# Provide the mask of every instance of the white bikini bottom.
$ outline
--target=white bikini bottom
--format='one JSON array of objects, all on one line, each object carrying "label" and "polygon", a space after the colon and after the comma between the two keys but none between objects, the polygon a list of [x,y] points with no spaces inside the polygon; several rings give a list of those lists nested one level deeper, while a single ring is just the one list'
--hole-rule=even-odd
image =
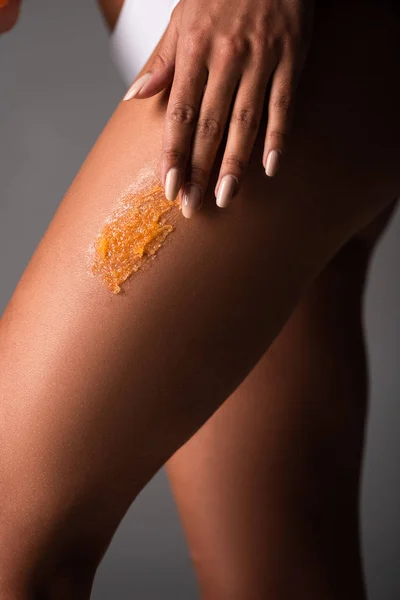
[{"label": "white bikini bottom", "polygon": [[131,84],[149,57],[162,36],[169,22],[172,11],[179,0],[125,0],[110,39],[112,59],[127,86]]}]

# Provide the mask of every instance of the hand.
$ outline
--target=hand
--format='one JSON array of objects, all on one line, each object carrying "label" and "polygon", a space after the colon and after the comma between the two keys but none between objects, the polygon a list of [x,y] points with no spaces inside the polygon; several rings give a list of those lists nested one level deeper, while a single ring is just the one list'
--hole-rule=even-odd
[{"label": "hand", "polygon": [[313,12],[313,0],[235,0],[234,5],[226,0],[180,0],[173,12],[162,44],[150,66],[150,70],[138,79],[126,94],[125,99],[150,97],[172,83],[166,115],[162,151],[161,178],[168,200],[175,200],[179,190],[183,214],[190,218],[200,206],[233,102],[226,145],[215,190],[218,206],[226,207],[238,190],[258,132],[268,82],[272,78],[268,104],[269,116],[262,161],[267,175],[274,176],[280,164],[293,112],[295,91],[309,45]]},{"label": "hand", "polygon": [[4,33],[8,31],[13,28],[18,19],[21,0],[0,0],[0,34]]}]

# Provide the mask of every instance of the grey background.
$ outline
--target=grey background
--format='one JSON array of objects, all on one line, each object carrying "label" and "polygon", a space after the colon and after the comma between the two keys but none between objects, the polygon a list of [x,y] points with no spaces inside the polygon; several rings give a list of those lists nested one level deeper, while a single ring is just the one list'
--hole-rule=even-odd
[{"label": "grey background", "polygon": [[[109,58],[107,34],[94,1],[70,0],[33,0],[25,2],[22,19],[16,29],[0,39],[0,312],[4,309],[18,280],[64,193],[124,91],[124,87]],[[398,399],[400,387],[399,363],[400,337],[400,278],[399,274],[400,242],[400,214],[398,211],[375,255],[370,275],[366,305],[366,318],[371,368],[372,390],[362,493],[362,529],[365,566],[370,600],[397,600],[400,596],[400,563],[395,545],[400,538],[400,490],[397,466],[400,426]],[[93,592],[94,600],[139,598],[146,600],[197,598],[194,576],[189,561],[182,532],[164,473],[160,472],[145,489],[126,515],[99,569]]]}]

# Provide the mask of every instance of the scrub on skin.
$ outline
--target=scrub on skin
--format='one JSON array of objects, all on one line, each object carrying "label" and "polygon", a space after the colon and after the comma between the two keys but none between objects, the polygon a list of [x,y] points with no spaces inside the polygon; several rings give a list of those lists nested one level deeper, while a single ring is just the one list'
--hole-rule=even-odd
[{"label": "scrub on skin", "polygon": [[116,207],[114,212],[107,221],[95,242],[93,249],[91,269],[92,273],[100,277],[106,285],[112,292],[117,293],[121,292],[121,285],[149,259],[155,256],[169,234],[173,231],[174,227],[168,220],[169,214],[173,207],[179,207],[179,198],[173,202],[166,200],[164,188],[157,182],[134,193],[128,193],[122,197]]}]

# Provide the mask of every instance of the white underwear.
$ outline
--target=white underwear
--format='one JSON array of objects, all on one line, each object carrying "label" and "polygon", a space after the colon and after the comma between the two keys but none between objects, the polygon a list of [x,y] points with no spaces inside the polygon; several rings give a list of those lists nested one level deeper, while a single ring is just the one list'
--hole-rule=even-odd
[{"label": "white underwear", "polygon": [[169,22],[172,11],[179,0],[125,0],[110,39],[112,59],[127,86],[131,84],[149,57],[162,36]]}]

